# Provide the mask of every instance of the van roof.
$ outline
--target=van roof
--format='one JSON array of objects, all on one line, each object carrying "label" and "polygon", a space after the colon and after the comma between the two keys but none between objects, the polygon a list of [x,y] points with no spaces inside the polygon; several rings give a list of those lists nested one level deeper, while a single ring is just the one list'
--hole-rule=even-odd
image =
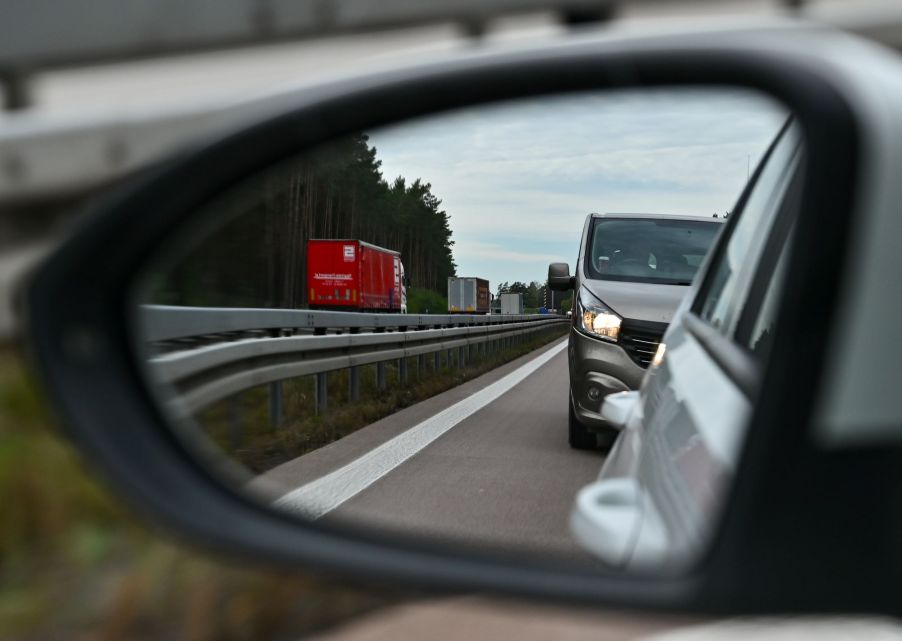
[{"label": "van roof", "polygon": [[704,222],[724,223],[726,219],[718,217],[678,215],[647,213],[618,213],[612,212],[598,213],[594,212],[589,215],[593,218],[617,218],[648,219],[671,220],[688,220]]}]

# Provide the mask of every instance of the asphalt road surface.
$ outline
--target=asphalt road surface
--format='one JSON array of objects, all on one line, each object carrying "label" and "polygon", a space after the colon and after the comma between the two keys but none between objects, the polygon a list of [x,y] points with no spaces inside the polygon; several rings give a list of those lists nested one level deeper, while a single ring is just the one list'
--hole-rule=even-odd
[{"label": "asphalt road surface", "polygon": [[318,518],[422,538],[431,542],[454,543],[488,550],[589,560],[572,540],[568,530],[569,515],[577,490],[596,478],[604,459],[602,452],[573,451],[567,444],[567,370],[565,340],[556,342],[451,390],[395,414],[326,447],[278,467],[259,478],[255,484],[283,495],[277,503]]}]

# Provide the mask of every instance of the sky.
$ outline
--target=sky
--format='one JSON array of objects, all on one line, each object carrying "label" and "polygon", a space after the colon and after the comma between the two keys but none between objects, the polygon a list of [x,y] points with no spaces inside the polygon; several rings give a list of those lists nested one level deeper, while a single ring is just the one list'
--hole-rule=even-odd
[{"label": "sky", "polygon": [[487,278],[494,292],[502,281],[545,281],[549,262],[568,262],[572,273],[585,217],[592,212],[638,212],[710,216],[730,211],[753,170],[788,115],[785,109],[765,96],[738,89],[681,89],[585,93],[537,98],[457,111],[370,132],[386,181],[402,175],[410,182],[418,178],[429,183],[449,215],[459,275]]}]

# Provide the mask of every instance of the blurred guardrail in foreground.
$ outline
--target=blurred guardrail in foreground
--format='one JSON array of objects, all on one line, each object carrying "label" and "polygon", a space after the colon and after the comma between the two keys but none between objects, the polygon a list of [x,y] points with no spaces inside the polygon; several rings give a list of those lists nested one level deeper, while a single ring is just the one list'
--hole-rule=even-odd
[{"label": "blurred guardrail in foreground", "polygon": [[[395,64],[443,41],[445,54],[467,42],[477,44],[503,28],[505,18],[534,15],[543,25],[638,24],[647,19],[697,20],[708,14],[736,20],[788,13],[846,30],[902,50],[902,4],[895,0],[538,0],[385,0],[375,3],[368,0],[230,0],[136,1],[125,7],[113,0],[68,5],[44,0],[10,0],[0,23],[0,218],[0,341],[14,336],[18,328],[12,297],[30,269],[66,235],[80,205],[111,185],[155,163],[186,145],[277,110],[309,76],[355,71],[375,53],[396,55]],[[380,39],[348,53],[350,37],[333,46],[326,43],[342,34],[353,34],[356,42],[369,32],[392,33],[394,45]],[[46,108],[47,88],[61,84],[70,88],[58,96],[57,110]],[[444,25],[457,26],[439,37],[430,30]],[[272,47],[277,44],[306,43],[302,49]],[[141,61],[158,60],[159,66],[136,66]],[[217,63],[227,50],[236,56]],[[162,95],[178,98],[159,102]]]},{"label": "blurred guardrail in foreground", "polygon": [[440,315],[355,313],[309,310],[183,307],[147,305],[141,308],[137,326],[139,339],[148,346],[150,376],[171,389],[170,409],[178,416],[188,417],[216,402],[248,389],[269,384],[271,424],[278,426],[282,420],[282,380],[314,375],[316,412],[324,411],[327,401],[327,372],[348,369],[348,399],[353,402],[360,398],[360,367],[375,364],[377,388],[386,389],[385,365],[395,361],[402,386],[408,382],[408,359],[414,359],[418,375],[429,367],[438,372],[443,367],[463,366],[475,356],[489,355],[517,345],[536,334],[565,326],[570,320],[564,315]]}]

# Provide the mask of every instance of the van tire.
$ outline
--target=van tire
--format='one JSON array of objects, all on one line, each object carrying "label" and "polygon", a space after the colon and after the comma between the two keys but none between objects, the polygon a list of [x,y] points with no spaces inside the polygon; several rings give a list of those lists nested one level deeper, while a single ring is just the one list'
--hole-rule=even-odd
[{"label": "van tire", "polygon": [[572,405],[572,401],[568,398],[569,420],[568,438],[570,447],[574,449],[585,450],[593,450],[597,448],[597,442],[596,435],[590,431],[581,423],[577,419]]}]

